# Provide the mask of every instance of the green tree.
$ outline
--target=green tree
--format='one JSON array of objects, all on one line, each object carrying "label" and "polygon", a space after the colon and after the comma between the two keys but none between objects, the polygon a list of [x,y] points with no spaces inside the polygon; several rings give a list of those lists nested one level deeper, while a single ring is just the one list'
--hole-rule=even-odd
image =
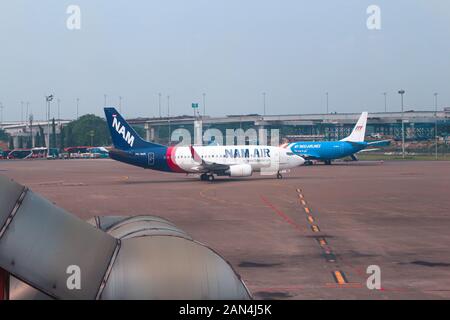
[{"label": "green tree", "polygon": [[61,124],[60,128],[59,141],[59,148],[63,149],[65,146],[65,137],[66,133],[65,126],[64,128]]},{"label": "green tree", "polygon": [[63,127],[64,135],[64,147],[74,146],[75,144],[73,141],[72,131],[71,130],[71,126],[67,125],[68,126]]},{"label": "green tree", "polygon": [[13,137],[10,136],[9,139],[9,149],[12,150],[16,147],[14,145],[14,141]]},{"label": "green tree", "polygon": [[0,141],[8,142],[9,141],[9,137],[7,133],[2,129],[0,129]]},{"label": "green tree", "polygon": [[44,128],[40,125],[38,125],[39,133],[39,142],[38,147],[46,147],[46,140],[44,132]]},{"label": "green tree", "polygon": [[91,132],[93,132],[92,141],[94,146],[98,146],[107,145],[111,144],[110,134],[109,133],[106,122],[105,120],[95,115],[91,114],[87,114],[82,116],[78,119],[69,123],[65,132],[68,134],[65,138],[67,146],[87,146],[91,145]]},{"label": "green tree", "polygon": [[26,148],[32,148],[32,142],[30,137],[28,137],[25,139],[26,143]]},{"label": "green tree", "polygon": [[132,125],[132,127],[138,134],[140,136],[144,139],[146,138],[146,134],[145,130],[142,126],[136,125]]},{"label": "green tree", "polygon": [[56,127],[55,118],[53,118],[52,121],[52,127],[51,138],[50,147],[55,148],[57,147],[56,142]]}]

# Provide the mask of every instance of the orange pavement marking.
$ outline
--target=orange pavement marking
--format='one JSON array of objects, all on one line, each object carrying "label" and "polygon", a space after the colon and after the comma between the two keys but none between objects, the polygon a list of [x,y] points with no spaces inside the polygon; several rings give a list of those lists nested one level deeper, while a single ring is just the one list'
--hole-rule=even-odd
[{"label": "orange pavement marking", "polygon": [[342,272],[340,271],[334,271],[334,274],[333,272],[336,282],[341,285],[343,284],[346,284],[347,282],[344,277]]}]

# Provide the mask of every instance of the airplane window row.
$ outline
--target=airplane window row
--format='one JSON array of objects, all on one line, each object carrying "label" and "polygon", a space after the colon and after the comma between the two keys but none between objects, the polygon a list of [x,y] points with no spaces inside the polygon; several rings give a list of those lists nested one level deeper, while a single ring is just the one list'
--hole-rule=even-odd
[{"label": "airplane window row", "polygon": [[[225,158],[227,157],[216,155],[204,155],[199,157],[203,159],[206,158]],[[193,159],[193,157],[191,156],[172,156],[169,158],[176,159],[174,158],[181,159]],[[258,158],[260,157],[255,157],[252,155],[248,156],[250,157],[243,157],[246,158]],[[163,159],[167,159],[170,157],[168,156],[163,156]],[[293,154],[288,153],[286,154],[295,155],[292,153]],[[237,158],[243,158],[239,156],[238,156]],[[232,158],[231,156],[230,158]]]}]

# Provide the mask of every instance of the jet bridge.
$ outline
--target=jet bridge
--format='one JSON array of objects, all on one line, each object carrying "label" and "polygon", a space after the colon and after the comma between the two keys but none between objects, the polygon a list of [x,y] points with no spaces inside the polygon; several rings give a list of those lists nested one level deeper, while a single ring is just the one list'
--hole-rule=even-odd
[{"label": "jet bridge", "polygon": [[[213,250],[194,240],[187,234],[165,219],[151,216],[123,217],[96,217],[87,222],[81,220],[50,202],[27,188],[3,176],[0,176],[0,299],[173,299],[251,299],[250,293],[243,282],[230,265]],[[69,284],[73,270],[79,270],[80,285],[75,288]]]}]

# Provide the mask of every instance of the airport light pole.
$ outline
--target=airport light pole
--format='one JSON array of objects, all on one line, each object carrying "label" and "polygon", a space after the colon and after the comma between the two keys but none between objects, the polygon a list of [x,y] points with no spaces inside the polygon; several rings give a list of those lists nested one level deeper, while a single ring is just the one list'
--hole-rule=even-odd
[{"label": "airport light pole", "polygon": [[29,113],[29,103],[27,100],[26,105],[26,114],[25,121],[28,121]]},{"label": "airport light pole", "polygon": [[159,114],[159,118],[162,118],[161,107],[161,93],[158,93],[158,98]]},{"label": "airport light pole", "polygon": [[79,98],[76,98],[76,118],[78,121],[79,115]]},{"label": "airport light pole", "polygon": [[104,104],[105,108],[107,104],[107,96],[108,95],[104,94]]},{"label": "airport light pole", "polygon": [[170,95],[167,95],[167,109],[168,125],[168,143],[170,146],[171,138],[171,131],[170,114]]},{"label": "airport light pole", "polygon": [[404,103],[403,96],[405,92],[406,91],[402,89],[397,92],[401,95],[401,112],[402,130],[402,157],[404,160],[405,156],[405,137],[404,118]]},{"label": "airport light pole", "polygon": [[329,94],[330,93],[326,92],[326,114],[330,113],[329,112]]},{"label": "airport light pole", "polygon": [[265,117],[266,113],[266,93],[264,92],[262,93],[263,97],[263,114]]},{"label": "airport light pole", "polygon": [[438,131],[437,114],[437,105],[438,93],[434,93],[435,111],[435,158],[437,161],[438,157]]},{"label": "airport light pole", "polygon": [[50,148],[50,103],[53,99],[53,95],[52,94],[48,96],[46,96],[47,108],[47,144],[47,148]]},{"label": "airport light pole", "polygon": [[25,102],[21,101],[21,123],[23,123],[23,115],[24,103]]},{"label": "airport light pole", "polygon": [[384,111],[386,114],[387,110],[387,92],[383,92],[384,98]]},{"label": "airport light pole", "polygon": [[94,130],[90,130],[90,133],[89,133],[91,140],[91,147],[95,146],[93,144],[93,139],[95,134]]},{"label": "airport light pole", "polygon": [[121,106],[122,108],[122,98],[123,97],[119,96],[119,112],[122,113]]},{"label": "airport light pole", "polygon": [[58,120],[58,125],[60,125],[60,103],[61,101],[59,97],[57,100],[57,104]]},{"label": "airport light pole", "polygon": [[1,125],[0,127],[4,126],[3,125],[3,111],[4,107],[2,103],[0,101],[0,125]]},{"label": "airport light pole", "polygon": [[206,93],[204,93],[202,94],[203,100],[203,117],[205,117],[206,113],[206,100],[205,96],[206,98]]},{"label": "airport light pole", "polygon": [[29,118],[30,135],[30,142],[32,149],[33,147],[34,149],[35,145],[33,142],[33,115],[34,114],[30,113]]},{"label": "airport light pole", "polygon": [[167,95],[167,116],[169,119],[170,115],[170,95]]}]

